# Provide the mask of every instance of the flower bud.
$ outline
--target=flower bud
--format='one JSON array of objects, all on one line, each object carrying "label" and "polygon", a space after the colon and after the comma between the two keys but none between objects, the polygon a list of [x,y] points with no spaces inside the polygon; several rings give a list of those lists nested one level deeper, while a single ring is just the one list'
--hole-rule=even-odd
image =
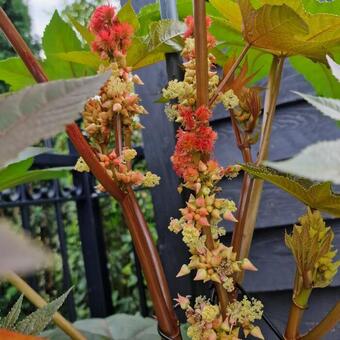
[{"label": "flower bud", "polygon": [[258,270],[252,263],[249,259],[245,258],[246,259],[243,259],[241,266],[242,269],[252,271],[258,271]]},{"label": "flower bud", "polygon": [[227,210],[223,215],[223,218],[226,220],[233,222],[238,222],[238,221],[231,212],[232,211]]},{"label": "flower bud", "polygon": [[204,269],[199,269],[196,274],[195,278],[193,279],[196,281],[201,280],[205,280],[207,277],[207,271]]},{"label": "flower bud", "polygon": [[183,264],[180,270],[177,274],[176,277],[181,277],[186,275],[190,273],[190,269],[189,269],[188,265],[184,264],[184,266]]},{"label": "flower bud", "polygon": [[120,112],[122,109],[122,105],[119,103],[115,103],[114,105],[113,103],[112,110],[115,112]]}]

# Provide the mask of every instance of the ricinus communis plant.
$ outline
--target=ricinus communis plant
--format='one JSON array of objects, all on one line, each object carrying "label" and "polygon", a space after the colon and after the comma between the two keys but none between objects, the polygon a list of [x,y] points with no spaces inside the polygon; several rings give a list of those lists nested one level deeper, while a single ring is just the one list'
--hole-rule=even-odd
[{"label": "ricinus communis plant", "polygon": [[[190,336],[195,339],[236,339],[242,334],[264,338],[260,329],[252,323],[262,316],[262,302],[245,298],[237,300],[236,282],[241,282],[244,269],[256,269],[247,258],[252,238],[264,179],[278,183],[280,176],[296,190],[293,194],[313,209],[319,208],[318,204],[310,203],[306,197],[309,191],[322,192],[337,200],[323,184],[315,185],[273,172],[266,173],[259,165],[267,158],[271,132],[285,57],[300,54],[319,61],[325,58],[325,51],[334,47],[338,37],[329,26],[325,29],[318,24],[322,18],[309,16],[295,1],[286,1],[288,5],[276,0],[264,0],[255,8],[249,0],[225,1],[236,11],[229,21],[236,31],[242,28],[245,45],[238,56],[227,61],[224,68],[224,76],[220,81],[215,69],[215,57],[207,50],[215,45],[214,37],[206,32],[211,20],[206,18],[204,1],[194,0],[194,18],[186,18],[187,30],[184,35],[185,43],[183,51],[185,75],[184,82],[172,81],[163,92],[163,97],[172,101],[166,113],[181,125],[177,136],[178,140],[172,160],[176,172],[183,180],[180,190],[184,189],[192,191],[179,219],[171,220],[170,229],[181,234],[192,255],[190,261],[180,269],[179,276],[195,270],[197,280],[214,282],[218,298],[218,303],[199,296],[191,308],[189,298],[178,295],[177,302],[186,312]],[[85,130],[90,138],[90,146],[85,140],[75,124],[67,125],[67,132],[81,156],[76,166],[79,171],[91,171],[100,181],[99,189],[106,191],[121,203],[149,287],[161,333],[172,339],[180,339],[178,325],[160,261],[133,193],[131,185],[157,185],[158,177],[150,173],[145,174],[132,170],[131,163],[136,154],[131,145],[131,133],[139,125],[133,118],[145,112],[133,90],[133,83],[141,84],[141,79],[132,75],[126,61],[126,53],[132,34],[131,26],[119,20],[112,6],[101,6],[95,12],[88,28],[95,37],[92,47],[106,63],[105,68],[113,74],[98,94],[87,102],[83,114]],[[318,212],[308,212],[293,229],[292,236],[286,235],[286,243],[293,253],[297,263],[297,272],[291,311],[286,332],[286,339],[298,339],[300,322],[311,288],[328,285],[337,271],[338,263],[332,260],[335,255],[331,245],[332,233],[326,228]],[[229,111],[236,140],[246,164],[222,167],[211,158],[216,135],[208,123],[216,102],[222,102]],[[246,64],[236,71],[246,55],[254,47],[274,54],[270,70],[264,104],[262,128],[258,130],[258,118],[261,110],[260,89],[248,86],[251,76],[246,75]],[[2,28],[38,82],[47,81],[47,77],[15,30],[2,16]],[[239,208],[235,219],[233,213],[237,209],[234,203],[219,196],[218,182],[225,176],[235,177],[241,168],[258,178],[251,179],[248,173],[244,175]],[[316,334],[320,337],[338,321],[338,304],[314,330],[301,338],[309,339]],[[231,248],[223,245],[218,238],[226,232],[217,225],[222,218],[235,222]],[[257,141],[257,133],[260,138],[260,147],[256,165],[252,165],[251,145]],[[338,214],[338,209],[327,202],[325,210]],[[214,7],[223,9],[219,0],[211,0]],[[325,31],[333,31],[332,37],[322,35]],[[301,243],[301,234],[309,243]],[[336,21],[336,17],[329,17],[332,24]],[[275,25],[274,16],[281,25]]]}]

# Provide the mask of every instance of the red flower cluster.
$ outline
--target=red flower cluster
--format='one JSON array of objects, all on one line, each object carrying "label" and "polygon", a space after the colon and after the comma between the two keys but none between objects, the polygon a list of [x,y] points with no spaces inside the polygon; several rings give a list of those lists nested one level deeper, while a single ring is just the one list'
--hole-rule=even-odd
[{"label": "red flower cluster", "polygon": [[[194,35],[194,18],[191,16],[189,16],[185,18],[185,23],[187,27],[187,29],[184,33],[184,39],[195,36]],[[207,35],[207,40],[208,48],[212,48],[215,47],[216,43],[216,41],[215,37],[208,32]],[[206,19],[206,27],[208,28],[211,26],[212,22],[211,18],[207,16]]]},{"label": "red flower cluster", "polygon": [[190,107],[179,107],[179,111],[182,118],[185,129],[179,129],[177,133],[177,142],[175,151],[172,157],[173,166],[178,176],[181,176],[187,182],[192,182],[197,179],[198,174],[197,170],[200,158],[200,153],[204,154],[208,154],[212,152],[217,135],[209,125],[208,127],[208,120],[211,114],[210,110],[202,106],[193,112]]},{"label": "red flower cluster", "polygon": [[91,32],[95,35],[95,39],[92,44],[93,51],[98,52],[104,60],[105,59],[126,54],[127,49],[131,43],[131,37],[133,33],[133,29],[131,25],[127,23],[120,23],[116,15],[114,7],[107,5],[97,7],[90,19],[89,28]]}]

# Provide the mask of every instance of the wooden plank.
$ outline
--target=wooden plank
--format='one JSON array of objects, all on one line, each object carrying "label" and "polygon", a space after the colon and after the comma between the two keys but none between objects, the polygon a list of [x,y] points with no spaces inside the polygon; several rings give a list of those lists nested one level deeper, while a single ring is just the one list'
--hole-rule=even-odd
[{"label": "wooden plank", "polygon": [[[323,140],[332,140],[340,137],[340,130],[332,119],[324,116],[319,112],[308,104],[301,102],[294,105],[280,108],[278,108],[274,122],[270,150],[270,160],[280,160],[289,158],[296,154],[298,151],[311,144]],[[241,161],[240,153],[236,146],[232,129],[229,119],[215,121],[213,126],[218,135],[215,151],[216,157],[220,163],[224,165],[237,163]],[[258,150],[258,145],[254,145],[253,155],[255,156]]]}]

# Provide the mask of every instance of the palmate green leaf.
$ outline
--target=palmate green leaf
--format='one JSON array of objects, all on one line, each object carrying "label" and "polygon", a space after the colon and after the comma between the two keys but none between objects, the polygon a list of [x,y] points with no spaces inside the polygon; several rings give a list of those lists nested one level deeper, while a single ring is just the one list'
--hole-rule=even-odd
[{"label": "palmate green leaf", "polygon": [[50,80],[59,79],[63,78],[64,79],[83,76],[85,73],[83,65],[73,63],[55,58],[53,55],[57,53],[64,53],[81,50],[81,43],[76,34],[68,23],[65,22],[60,16],[57,11],[55,11],[50,22],[45,29],[42,40],[42,44],[47,60],[45,61],[44,68],[47,73]]},{"label": "palmate green leaf", "polygon": [[50,137],[64,129],[65,125],[71,122],[78,117],[86,100],[94,94],[98,92],[100,88],[108,78],[109,74],[105,73],[98,76],[82,78],[70,80],[61,80],[35,85],[16,93],[4,95],[0,97],[0,144],[7,146],[0,148],[0,167],[14,157],[24,148],[37,142],[41,139]]},{"label": "palmate green leaf", "polygon": [[[124,314],[116,314],[104,319],[99,318],[76,321],[73,325],[85,335],[87,340],[111,340],[122,339],[145,340],[159,340],[159,336],[157,329],[156,321],[150,318],[146,318],[136,315],[135,316]],[[68,340],[67,336],[59,330],[55,330],[51,331],[45,332],[41,335],[48,337],[51,340]]]},{"label": "palmate green leaf", "polygon": [[243,24],[243,34],[246,41],[254,46],[264,49],[274,54],[282,55],[283,54],[289,54],[298,42],[297,36],[307,35],[308,31],[308,26],[300,16],[292,9],[286,5],[278,5],[266,4],[257,9],[254,8],[249,0],[240,0],[239,4],[241,12]]},{"label": "palmate green leaf", "polygon": [[61,60],[62,60],[89,66],[92,70],[94,74],[101,64],[105,64],[103,60],[101,60],[98,54],[91,51],[87,51],[83,50],[84,51],[74,51],[62,53],[58,53],[51,55]]},{"label": "palmate green leaf", "polygon": [[306,24],[308,28],[308,34],[302,34],[297,37],[298,43],[293,45],[286,49],[289,55],[302,55],[311,58],[311,59],[325,62],[325,55],[330,53],[340,45],[340,12],[333,14],[322,13],[312,14],[308,13],[305,8],[302,0],[260,0],[262,4],[276,5],[281,6],[288,6],[295,11]]},{"label": "palmate green leaf", "polygon": [[313,144],[304,149],[294,157],[284,161],[276,162],[266,162],[266,164],[275,169],[298,176],[317,181],[329,181],[335,184],[340,184],[340,139],[333,141],[324,141]]},{"label": "palmate green leaf", "polygon": [[313,61],[305,57],[301,56],[294,56],[289,58],[289,63],[293,66],[295,70],[302,74],[307,81],[311,83],[316,92],[317,95],[327,97],[336,98],[340,98],[340,87],[338,82],[331,72],[329,68],[325,64]]},{"label": "palmate green leaf", "polygon": [[154,51],[166,53],[171,52],[177,52],[182,50],[183,44],[183,40],[182,36],[186,28],[182,22],[178,21],[165,19],[151,24],[149,34],[146,43],[150,52]]},{"label": "palmate green leaf", "polygon": [[131,1],[132,0],[128,0],[125,4],[119,11],[117,15],[119,20],[122,22],[126,22],[130,24],[134,29],[135,33],[136,32],[139,30],[140,24],[137,16],[132,6]]},{"label": "palmate green leaf", "polygon": [[10,272],[14,272],[22,274],[26,274],[36,270],[50,265],[52,257],[50,252],[39,243],[32,240],[23,234],[13,231],[8,220],[2,218],[0,221],[0,277]]},{"label": "palmate green leaf", "polygon": [[182,49],[183,44],[181,36],[184,31],[184,24],[180,22],[171,20],[162,20],[152,24],[150,28],[150,33],[147,39],[143,39],[139,36],[134,38],[130,47],[127,52],[127,64],[135,69],[147,66],[160,61],[164,59],[164,53],[177,52]]},{"label": "palmate green leaf", "polygon": [[13,329],[14,329],[15,324],[17,321],[21,312],[21,310],[23,299],[23,295],[20,295],[20,296],[9,312],[3,320],[1,320],[1,323],[0,328]]},{"label": "palmate green leaf", "polygon": [[0,61],[0,79],[9,85],[11,90],[15,91],[27,86],[31,85],[35,83],[34,79],[22,61],[19,57],[13,57]]},{"label": "palmate green leaf", "polygon": [[159,2],[154,2],[156,3],[151,3],[146,5],[142,7],[138,14],[138,18],[140,25],[139,30],[135,33],[139,36],[146,36],[148,32],[149,26],[152,22],[155,22],[161,19],[160,16],[160,9]]},{"label": "palmate green leaf", "polygon": [[24,319],[17,324],[16,330],[22,333],[29,335],[36,335],[42,332],[51,321],[53,316],[58,310],[62,305],[70,292],[72,288],[66,292],[62,295],[48,304],[32,313]]},{"label": "palmate green leaf", "polygon": [[325,115],[331,118],[336,120],[340,120],[340,101],[339,99],[327,98],[319,97],[301,93],[296,91],[292,91],[303,98],[309,103],[319,110],[320,111]]},{"label": "palmate green leaf", "polygon": [[[247,164],[242,166],[242,169],[251,175],[264,180],[276,186],[285,191],[299,200],[303,203],[312,208],[326,212],[338,217],[340,216],[340,195],[333,192],[330,182],[318,183],[313,183],[312,181],[282,173],[272,168],[261,165],[260,167],[252,164]],[[315,167],[314,163],[313,167]]]},{"label": "palmate green leaf", "polygon": [[70,167],[53,168],[38,170],[29,170],[33,163],[35,156],[46,152],[50,149],[42,148],[30,147],[19,153],[18,157],[6,164],[4,168],[0,169],[0,191],[17,186],[18,185],[35,181],[42,180],[47,180],[64,177],[66,176],[68,171],[73,169]]}]

